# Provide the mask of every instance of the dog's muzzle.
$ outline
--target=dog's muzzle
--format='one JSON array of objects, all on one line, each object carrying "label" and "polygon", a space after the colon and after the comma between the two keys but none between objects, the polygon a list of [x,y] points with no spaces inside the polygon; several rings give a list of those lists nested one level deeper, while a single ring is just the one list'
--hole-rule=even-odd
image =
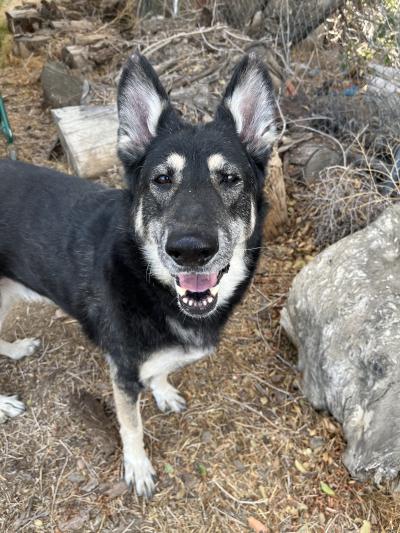
[{"label": "dog's muzzle", "polygon": [[178,300],[181,307],[186,314],[196,317],[207,315],[214,310],[217,304],[218,296],[219,283],[222,277],[229,269],[229,265],[222,270],[216,273],[189,273],[179,274],[175,279],[176,289],[178,296]]}]

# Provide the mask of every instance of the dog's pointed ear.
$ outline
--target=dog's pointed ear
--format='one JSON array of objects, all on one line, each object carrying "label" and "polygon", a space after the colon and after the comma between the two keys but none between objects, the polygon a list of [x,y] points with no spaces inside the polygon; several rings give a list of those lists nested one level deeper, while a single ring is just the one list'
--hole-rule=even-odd
[{"label": "dog's pointed ear", "polygon": [[123,163],[129,166],[135,163],[144,153],[151,140],[157,135],[158,128],[169,120],[171,128],[174,121],[178,127],[179,120],[171,105],[167,94],[154,69],[144,56],[135,53],[128,60],[122,70],[118,88],[118,115],[119,119],[118,140],[118,154]]},{"label": "dog's pointed ear", "polygon": [[250,156],[254,158],[256,162],[265,165],[272,146],[276,139],[277,133],[275,121],[276,117],[276,106],[272,82],[265,66],[254,53],[244,57],[235,68],[231,79],[226,89],[223,99],[216,112],[216,122],[223,122],[234,127],[240,139],[245,145]]}]

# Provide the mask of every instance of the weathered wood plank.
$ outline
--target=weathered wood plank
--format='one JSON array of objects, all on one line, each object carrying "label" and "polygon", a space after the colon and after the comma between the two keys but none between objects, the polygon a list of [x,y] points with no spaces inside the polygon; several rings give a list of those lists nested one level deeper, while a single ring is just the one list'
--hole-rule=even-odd
[{"label": "weathered wood plank", "polygon": [[109,106],[76,106],[57,109],[52,110],[52,114],[57,126],[61,142],[69,164],[77,175],[88,178],[95,177],[109,169],[118,162],[117,155],[117,136],[118,122],[116,105]]},{"label": "weathered wood plank", "polygon": [[281,233],[287,224],[288,218],[286,192],[281,159],[275,147],[269,165],[265,189],[269,207],[264,226],[264,238],[268,241],[272,240]]},{"label": "weathered wood plank", "polygon": [[13,34],[17,34],[29,32],[32,33],[39,29],[42,25],[42,19],[39,13],[36,9],[32,8],[26,9],[10,10],[5,12],[7,21],[8,30]]}]

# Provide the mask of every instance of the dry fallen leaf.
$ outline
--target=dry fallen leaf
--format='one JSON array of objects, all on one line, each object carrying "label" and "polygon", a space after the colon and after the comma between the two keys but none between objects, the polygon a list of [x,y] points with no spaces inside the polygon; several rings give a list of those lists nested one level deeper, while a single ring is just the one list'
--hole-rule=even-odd
[{"label": "dry fallen leaf", "polygon": [[296,459],[294,464],[295,464],[296,469],[300,472],[304,474],[305,473],[307,473],[307,469],[305,467],[301,462]]},{"label": "dry fallen leaf", "polygon": [[370,521],[366,520],[364,520],[362,525],[359,531],[359,533],[371,533],[371,525]]},{"label": "dry fallen leaf", "polygon": [[249,517],[248,520],[248,525],[257,533],[268,533],[268,530],[266,526],[254,517]]}]

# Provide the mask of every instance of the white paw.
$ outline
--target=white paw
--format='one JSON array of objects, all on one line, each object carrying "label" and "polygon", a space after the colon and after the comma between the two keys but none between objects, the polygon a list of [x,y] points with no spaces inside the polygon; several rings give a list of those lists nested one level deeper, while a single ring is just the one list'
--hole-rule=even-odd
[{"label": "white paw", "polygon": [[141,459],[129,459],[125,458],[124,466],[125,468],[125,473],[124,478],[128,486],[135,485],[136,492],[138,496],[144,496],[149,499],[153,494],[155,486],[155,471],[150,461],[145,454]]},{"label": "white paw", "polygon": [[0,395],[0,423],[6,422],[8,418],[16,417],[22,413],[26,409],[23,403],[17,399],[17,396],[4,396]]},{"label": "white paw", "polygon": [[22,358],[28,356],[32,355],[37,349],[40,345],[40,340],[33,338],[27,338],[19,340],[12,342],[12,355],[10,355],[12,358],[17,360]]},{"label": "white paw", "polygon": [[177,412],[181,412],[186,409],[186,401],[173,386],[168,383],[162,387],[153,389],[153,395],[156,401],[157,405],[160,410],[164,412],[168,411]]}]

